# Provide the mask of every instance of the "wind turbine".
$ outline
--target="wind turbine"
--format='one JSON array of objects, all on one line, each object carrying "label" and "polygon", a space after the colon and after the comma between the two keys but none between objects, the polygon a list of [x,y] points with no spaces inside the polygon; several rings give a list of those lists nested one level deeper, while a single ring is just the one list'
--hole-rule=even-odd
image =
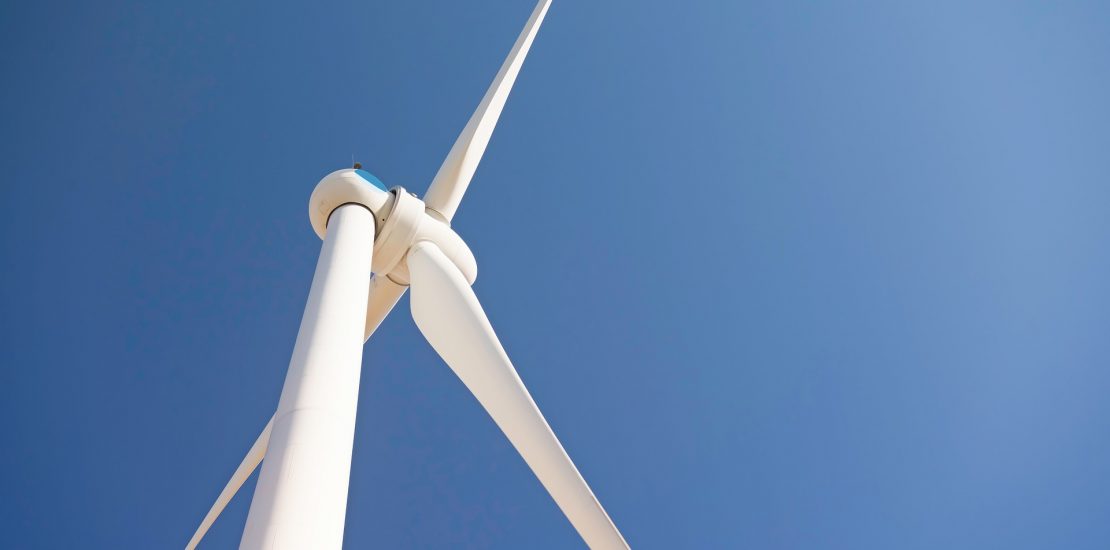
[{"label": "wind turbine", "polygon": [[629,547],[559,442],[517,374],[471,288],[477,273],[476,260],[467,245],[449,226],[485,149],[514,82],[551,1],[540,0],[499,72],[435,176],[423,200],[399,187],[388,189],[378,178],[360,168],[339,170],[326,176],[315,188],[308,203],[311,223],[323,244],[276,413],[264,429],[185,548],[193,549],[259,462],[263,463],[241,541],[241,549],[339,549],[342,544],[363,345],[408,288],[412,288],[411,313],[421,333],[494,419],[587,544],[593,549],[617,549]]}]

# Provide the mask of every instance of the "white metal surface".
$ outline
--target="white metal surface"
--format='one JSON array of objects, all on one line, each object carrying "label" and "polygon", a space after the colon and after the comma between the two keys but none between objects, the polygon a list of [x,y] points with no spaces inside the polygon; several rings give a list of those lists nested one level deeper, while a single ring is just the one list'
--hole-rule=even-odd
[{"label": "white metal surface", "polygon": [[431,242],[416,243],[409,252],[408,261],[411,278],[411,310],[416,324],[432,346],[476,397],[519,452],[587,544],[594,550],[628,548],[627,544],[584,480],[552,431],[515,370],[467,281],[447,257]]},{"label": "white metal surface", "polygon": [[517,76],[550,4],[550,0],[540,0],[484,97],[453,146],[434,178],[423,200],[428,208],[448,222],[452,219],[483,155]]},{"label": "white metal surface", "polygon": [[236,493],[262,460],[266,452],[272,428],[273,421],[272,417],[267,423],[262,432],[249,450],[247,454],[226,485],[186,546],[186,550],[193,550],[204,536],[231,499]]},{"label": "white metal surface", "polygon": [[347,204],[332,212],[272,429],[269,446],[250,509],[240,548],[252,550],[339,549],[342,543],[364,335],[367,298],[371,273],[371,253],[376,224],[370,210],[360,205]]}]

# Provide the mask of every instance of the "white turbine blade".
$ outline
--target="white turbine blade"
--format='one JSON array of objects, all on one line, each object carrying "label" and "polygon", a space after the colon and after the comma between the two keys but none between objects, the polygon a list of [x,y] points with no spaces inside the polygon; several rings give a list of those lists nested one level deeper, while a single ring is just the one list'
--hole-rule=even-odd
[{"label": "white turbine blade", "polygon": [[370,285],[365,328],[364,341],[369,339],[406,291],[407,287],[394,282],[385,275],[376,273],[371,280]]},{"label": "white turbine blade", "polygon": [[187,545],[185,550],[193,550],[197,545],[226,506],[263,459],[268,446],[272,427],[273,419],[271,418],[234,473]]},{"label": "white turbine blade", "polygon": [[514,82],[549,6],[551,0],[540,0],[484,97],[453,146],[433,180],[424,198],[427,207],[442,215],[446,222],[452,219],[483,155]]},{"label": "white turbine blade", "polygon": [[521,455],[587,544],[594,549],[625,549],[627,544],[578,471],[547,423],[522,382],[500,343],[475,295],[464,277],[436,245],[426,241],[415,244],[407,256],[412,289],[411,306],[415,322],[428,341],[484,407]]}]

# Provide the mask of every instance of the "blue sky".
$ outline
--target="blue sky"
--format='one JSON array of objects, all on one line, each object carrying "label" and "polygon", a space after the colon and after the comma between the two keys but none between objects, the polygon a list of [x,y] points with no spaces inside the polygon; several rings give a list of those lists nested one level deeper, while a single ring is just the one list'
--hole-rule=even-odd
[{"label": "blue sky", "polygon": [[[1110,538],[1110,101],[1110,9],[1098,2],[603,2],[555,0],[455,223],[480,262],[476,290],[524,380],[593,488],[633,546],[640,548],[1106,548]],[[3,7],[0,25],[4,277],[2,286],[0,523],[11,548],[171,548],[183,545],[275,407],[320,245],[307,222],[306,199],[320,177],[357,159],[386,182],[422,193],[532,11],[531,0],[494,2],[28,3]],[[420,336],[407,314],[407,297],[366,348],[346,533],[349,548],[568,548],[580,544],[573,530],[486,414]],[[236,547],[253,480],[210,532],[207,548]]]}]

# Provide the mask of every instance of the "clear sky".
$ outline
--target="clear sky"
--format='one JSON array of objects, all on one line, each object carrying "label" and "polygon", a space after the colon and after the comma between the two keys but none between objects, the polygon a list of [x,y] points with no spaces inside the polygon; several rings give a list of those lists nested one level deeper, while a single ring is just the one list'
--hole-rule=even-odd
[{"label": "clear sky", "polygon": [[[455,223],[480,262],[475,288],[522,377],[598,496],[634,547],[669,549],[1108,548],[1110,538],[1110,11],[1105,2],[606,2],[555,0]],[[320,177],[357,159],[386,182],[422,194],[530,14],[533,2],[202,2],[23,2],[0,8],[3,249],[0,367],[0,519],[6,548],[177,548],[185,542],[275,408],[320,245],[307,220],[306,199]],[[407,297],[366,348],[346,532],[348,548],[568,548],[581,544],[572,528],[480,406],[422,339],[409,317]],[[207,548],[235,548],[245,519],[253,479],[211,531]]]}]

